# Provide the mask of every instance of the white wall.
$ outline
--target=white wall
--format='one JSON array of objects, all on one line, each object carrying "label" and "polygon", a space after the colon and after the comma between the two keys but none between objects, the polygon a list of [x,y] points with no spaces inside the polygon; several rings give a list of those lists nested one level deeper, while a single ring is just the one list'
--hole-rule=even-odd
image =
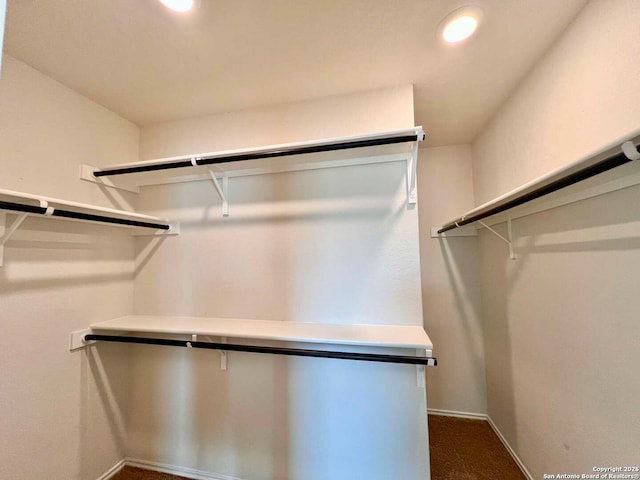
[{"label": "white wall", "polygon": [[482,327],[480,316],[480,288],[479,281],[477,239],[473,237],[461,237],[444,240],[431,238],[430,227],[440,225],[463,212],[473,208],[473,188],[471,150],[469,145],[452,146],[420,149],[418,173],[422,291],[425,328],[435,345],[439,364],[437,368],[427,370],[429,408],[480,414],[486,413],[486,400]]},{"label": "white wall", "polygon": [[634,98],[640,78],[640,33],[636,27],[640,5],[638,0],[602,0],[590,2],[564,35],[518,88],[474,142],[474,180],[476,203],[481,204],[551,170],[584,156],[638,127],[638,109],[634,107]]},{"label": "white wall", "polygon": [[0,73],[2,69],[3,40],[4,38],[5,19],[6,9],[6,0],[0,0]]},{"label": "white wall", "polygon": [[[219,205],[208,182],[149,188],[141,198],[142,205],[182,220],[180,237],[166,240],[136,275],[135,312],[338,323],[382,323],[419,325],[422,321],[416,211],[406,211],[403,164],[380,165],[231,179],[231,218],[219,218]],[[424,390],[417,387],[415,367],[298,359],[231,353],[229,371],[220,373],[217,353],[195,356],[182,352],[154,352],[137,348],[132,365],[134,380],[130,430],[133,456],[247,479],[304,478],[424,478],[426,445]],[[143,240],[137,246],[140,261],[151,246]]]},{"label": "white wall", "polygon": [[2,135],[2,172],[1,183],[3,188],[105,206],[131,209],[134,196],[124,196],[117,190],[103,190],[92,183],[79,180],[80,163],[104,165],[134,161],[138,159],[139,129],[131,123],[36,71],[24,63],[5,54],[3,74],[0,84],[3,88],[0,106],[0,131]]},{"label": "white wall", "polygon": [[[640,361],[638,314],[640,303],[635,286],[640,259],[640,212],[637,201],[640,189],[635,187],[514,221],[519,259],[508,260],[503,242],[482,231],[480,241],[487,368],[488,413],[536,479],[544,473],[590,473],[595,465],[611,466],[637,464],[640,433],[640,386],[636,369]],[[524,81],[473,144],[475,200],[479,204],[553,168],[569,163],[638,127],[640,112],[633,100],[640,88],[640,28],[640,3],[636,0],[603,0],[590,2],[566,33]]]},{"label": "white wall", "polygon": [[[126,446],[125,417],[127,390],[127,349],[117,346],[102,346],[97,349],[72,354],[68,350],[69,332],[85,328],[91,323],[127,314],[132,310],[133,245],[130,230],[55,220],[29,218],[5,247],[4,266],[0,268],[0,407],[2,430],[0,437],[0,478],[32,480],[84,480],[97,478],[124,456]],[[0,88],[0,187],[113,207],[108,195],[94,185],[78,180],[78,165],[88,159],[107,163],[136,160],[138,151],[138,131],[137,127],[5,54]]]},{"label": "white wall", "polygon": [[407,85],[399,87],[262,108],[227,113],[145,126],[141,130],[140,150],[141,160],[188,154],[246,148],[285,143],[354,135],[414,127],[413,100],[413,86]]},{"label": "white wall", "polygon": [[[182,235],[164,240],[150,259],[145,256],[160,241],[138,240],[135,291],[135,313],[175,314],[332,323],[374,323],[422,325],[417,211],[406,207],[405,164],[401,162],[230,179],[231,217],[220,217],[220,202],[209,182],[148,187],[140,197],[141,208],[182,220]],[[415,367],[231,353],[228,371],[220,371],[216,353],[136,348],[134,355],[130,430],[132,456],[247,479],[423,479],[428,475],[425,391],[417,385]],[[387,92],[337,98],[238,114],[238,118],[252,119],[242,129],[226,115],[142,129],[142,154],[144,158],[351,134],[413,126],[413,106],[409,88]]]}]

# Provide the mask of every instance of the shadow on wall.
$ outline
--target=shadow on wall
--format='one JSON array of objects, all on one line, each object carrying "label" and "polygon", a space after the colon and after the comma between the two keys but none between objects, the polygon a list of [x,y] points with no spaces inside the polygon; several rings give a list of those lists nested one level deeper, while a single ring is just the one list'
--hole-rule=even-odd
[{"label": "shadow on wall", "polygon": [[131,230],[127,229],[52,219],[30,217],[21,226],[5,246],[4,265],[0,270],[0,278],[12,292],[43,290],[131,280],[132,276],[130,267],[133,261],[133,244],[130,240]]},{"label": "shadow on wall", "polygon": [[[485,378],[484,351],[481,337],[476,334],[478,328],[476,319],[480,318],[480,313],[474,309],[481,303],[476,299],[469,302],[469,298],[477,289],[477,258],[475,248],[470,250],[470,243],[476,240],[462,237],[457,238],[453,237],[449,239],[438,238],[448,280],[453,294],[455,309],[463,327],[461,330],[464,336],[464,344],[467,351],[471,352],[473,373],[473,378]],[[447,352],[443,352],[443,359],[446,359]]]},{"label": "shadow on wall", "polygon": [[[224,420],[229,438],[221,438],[218,447],[225,448],[225,440],[229,441],[226,448],[231,444],[233,459],[232,472],[239,472],[241,478],[293,478],[290,468],[291,462],[290,399],[291,395],[290,388],[289,358],[269,355],[266,359],[259,354],[249,354],[243,355],[229,354],[230,368],[244,368],[244,374],[236,375],[227,371],[225,376],[228,401],[226,408],[220,411],[227,413]],[[203,431],[203,439],[210,438],[215,430]],[[257,363],[264,364],[258,367]]]},{"label": "shadow on wall", "polygon": [[[127,454],[133,458],[192,468],[202,471],[244,479],[294,478],[288,470],[290,464],[288,454],[289,444],[288,359],[276,356],[233,352],[228,352],[228,369],[222,370],[220,352],[178,348],[136,345],[132,347],[131,367],[133,380],[130,417],[128,423],[130,446]],[[242,340],[248,344],[256,342]]]},{"label": "shadow on wall", "polygon": [[291,456],[297,468],[289,478],[328,479],[356,479],[423,478],[427,436],[423,428],[426,423],[426,410],[424,402],[424,390],[416,385],[416,368],[411,366],[317,359],[295,359],[290,366],[290,433]]},{"label": "shadow on wall", "polygon": [[[634,186],[576,203],[546,211],[531,217],[525,217],[517,224],[516,237],[526,237],[525,245],[518,245],[518,251],[524,255],[538,253],[625,250],[636,250],[640,242],[640,233],[638,226],[640,219],[640,203],[634,201],[629,203],[628,198],[636,198],[640,193],[640,186]],[[597,237],[593,240],[584,240],[590,237]],[[624,209],[618,206],[624,204]]]},{"label": "shadow on wall", "polygon": [[[510,325],[508,319],[508,307],[504,292],[508,292],[510,288],[509,269],[514,261],[510,259],[504,243],[499,239],[494,239],[491,232],[480,231],[478,237],[481,268],[480,273],[482,289],[482,319],[484,335],[487,391],[487,414],[495,421],[494,409],[496,404],[500,404],[500,411],[503,416],[510,418],[515,417],[515,401],[513,389],[513,369],[512,360],[513,356],[511,338]],[[522,264],[524,260],[518,251],[516,261]],[[518,445],[511,442],[512,447],[517,451]],[[490,367],[499,365],[498,372]],[[500,431],[507,436],[511,432]],[[515,434],[506,438],[515,439]]]},{"label": "shadow on wall", "polygon": [[[612,326],[617,325],[620,333],[635,329],[636,295],[628,280],[635,275],[640,247],[640,187],[636,186],[513,220],[516,260],[510,260],[504,243],[485,230],[479,234],[482,267],[483,313],[486,349],[489,414],[512,446],[526,460],[526,448],[532,449],[530,438],[545,437],[538,429],[543,425],[555,424],[548,432],[555,439],[548,444],[551,451],[564,451],[574,448],[574,458],[589,457],[590,444],[582,438],[606,438],[612,425],[620,424],[619,434],[630,429],[624,403],[632,401],[632,388],[612,397],[606,402],[593,392],[599,390],[595,385],[608,385],[617,374],[624,378],[624,369],[620,369],[632,354],[622,346],[626,342]],[[592,355],[602,346],[616,342],[616,349],[600,357]],[[556,453],[540,452],[553,464]],[[545,397],[559,399],[551,402],[538,398],[543,389]],[[590,435],[572,432],[583,427]],[[502,224],[495,227],[502,233],[506,227]]]},{"label": "shadow on wall", "polygon": [[[158,215],[181,220],[181,236],[167,238],[159,249],[159,239],[136,239],[137,258],[135,308],[138,314],[191,315],[339,323],[376,323],[417,324],[421,322],[416,214],[406,207],[406,168],[399,162],[362,169],[358,167],[260,177],[233,178],[230,184],[230,217],[222,219],[213,187],[206,182],[150,187],[141,195],[141,204]],[[133,455],[140,458],[256,480],[300,478],[307,480],[354,478],[425,478],[426,416],[423,389],[417,388],[415,367],[320,359],[296,359],[231,351],[228,371],[220,370],[219,353],[135,346],[132,370],[134,395],[130,428]]]},{"label": "shadow on wall", "polygon": [[134,278],[141,272],[152,258],[154,254],[163,244],[167,237],[140,237],[136,243],[136,253],[134,274]]},{"label": "shadow on wall", "polygon": [[302,222],[331,221],[343,223],[349,222],[378,219],[389,211],[389,204],[381,204],[377,209],[366,206],[345,210],[344,205],[332,207],[323,206],[321,211],[309,211],[310,206],[301,203],[298,210],[278,213],[273,212],[260,212],[240,215],[237,210],[229,218],[218,218],[214,217],[206,221],[194,220],[181,222],[181,227],[192,229],[208,229],[213,225],[217,228],[229,228],[253,224],[260,225],[266,222],[275,223]]},{"label": "shadow on wall", "polygon": [[[366,478],[377,479],[400,478],[422,478],[426,438],[421,424],[425,418],[424,391],[416,386],[415,366],[319,359],[302,359],[236,352],[229,353],[229,370],[220,370],[220,355],[216,352],[135,345],[131,364],[137,384],[132,400],[134,407],[129,423],[131,447],[127,454],[136,458],[183,466],[236,478],[261,480],[303,478],[312,480]],[[117,371],[106,368],[94,374],[110,376]],[[295,348],[313,348],[313,345],[301,344]],[[109,394],[102,398],[106,405],[110,404]],[[368,351],[367,347],[354,347],[355,351]],[[109,379],[102,382],[109,385],[114,379]]]},{"label": "shadow on wall", "polygon": [[[80,470],[78,478],[90,478],[96,472],[96,451],[106,448],[115,448],[116,459],[124,458],[127,450],[126,418],[125,414],[128,403],[129,385],[128,369],[129,347],[125,345],[113,345],[103,344],[87,348],[74,354],[82,355],[80,366],[80,393],[79,452]],[[95,433],[104,431],[103,422],[107,424],[109,436],[107,441]],[[104,471],[113,465],[103,465]]]},{"label": "shadow on wall", "polygon": [[182,232],[180,236],[167,238],[159,249],[160,240],[136,238],[136,313],[147,314],[211,316],[336,323],[414,323],[419,305],[414,293],[419,292],[416,244],[415,216],[406,207],[406,170],[402,161],[365,168],[355,167],[254,177],[237,177],[230,182],[230,217],[222,218],[213,187],[206,182],[148,187],[141,196],[141,204],[159,216],[180,219]]}]

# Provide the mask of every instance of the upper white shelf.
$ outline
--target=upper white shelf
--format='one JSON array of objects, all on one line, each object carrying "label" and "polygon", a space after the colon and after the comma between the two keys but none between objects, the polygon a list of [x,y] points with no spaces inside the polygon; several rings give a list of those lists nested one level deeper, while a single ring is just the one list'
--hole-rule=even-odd
[{"label": "upper white shelf", "polygon": [[[228,177],[264,174],[397,161],[407,161],[414,177],[418,142],[424,139],[423,127],[415,127],[408,129],[374,133],[370,134],[275,145],[253,148],[200,153],[122,164],[102,168],[83,164],[80,178],[107,186],[137,192],[141,186],[194,181],[211,180],[211,171],[218,177]],[[125,172],[96,177],[94,173],[112,171],[118,169],[134,170]],[[136,171],[150,167],[154,170]],[[415,178],[409,180],[415,185]]]},{"label": "upper white shelf", "polygon": [[[0,189],[0,266],[3,266],[4,254],[4,246],[28,216],[34,215],[66,220],[85,222],[95,222],[113,226],[134,228],[134,234],[145,234],[140,231],[149,232],[153,235],[160,234],[177,234],[179,230],[179,225],[157,217],[120,210],[26,193],[3,189]],[[13,222],[9,225],[5,211],[17,215]]]},{"label": "upper white shelf", "polygon": [[[0,210],[16,212],[21,214],[49,216],[64,219],[91,221],[100,221],[117,226],[133,227],[146,225],[136,225],[137,223],[158,225],[158,228],[170,227],[168,220],[148,215],[127,211],[103,207],[22,192],[0,189]],[[60,212],[77,213],[79,216],[66,215]]]},{"label": "upper white shelf", "polygon": [[219,318],[135,315],[92,324],[91,329],[95,332],[110,331],[125,332],[200,335],[281,341],[388,347],[423,349],[430,355],[433,347],[430,339],[423,328],[418,326],[362,325],[347,325],[257,320]]},{"label": "upper white shelf", "polygon": [[473,230],[460,228],[469,225],[472,229],[474,222],[484,226],[506,221],[579,201],[640,183],[640,153],[637,148],[640,141],[640,129],[636,129],[628,134],[608,144],[595,152],[539,177],[471,210],[441,226],[432,228],[432,236],[464,236],[473,234]]}]

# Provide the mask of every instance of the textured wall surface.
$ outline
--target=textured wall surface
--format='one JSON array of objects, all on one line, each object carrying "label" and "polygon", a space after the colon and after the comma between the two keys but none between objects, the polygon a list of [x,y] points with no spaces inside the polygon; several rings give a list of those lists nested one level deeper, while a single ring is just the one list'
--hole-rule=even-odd
[{"label": "textured wall surface", "polygon": [[473,208],[473,188],[471,152],[469,145],[421,149],[418,176],[419,198],[421,262],[424,320],[425,328],[436,346],[435,351],[439,361],[438,368],[428,369],[428,396],[430,408],[475,413],[486,413],[486,402],[483,341],[480,313],[480,296],[478,248],[476,237],[457,237],[444,240],[431,238],[430,227],[440,225],[463,212]]},{"label": "textured wall surface", "polygon": [[[132,309],[134,251],[130,231],[125,229],[30,217],[5,246],[4,264],[0,269],[0,412],[2,431],[0,437],[0,477],[8,479],[84,480],[97,478],[123,457],[126,449],[125,417],[128,385],[126,372],[127,348],[107,346],[75,353],[68,352],[69,332],[85,328],[89,323],[124,315]],[[78,180],[78,165],[87,158],[97,158],[100,162],[131,161],[137,157],[138,131],[135,126],[6,55],[0,85],[0,156],[2,164],[0,187],[108,206],[115,206],[96,186]]]},{"label": "textured wall surface", "polygon": [[[640,333],[637,314],[640,304],[635,286],[640,258],[640,212],[638,201],[638,186],[514,221],[517,261],[509,261],[504,244],[484,230],[480,239],[489,414],[536,479],[547,473],[591,473],[593,467],[637,464],[640,433],[640,386],[636,370],[640,357],[636,339]],[[639,127],[640,113],[632,100],[640,88],[640,30],[636,24],[640,16],[640,3],[636,0],[591,1],[564,35],[526,79],[473,145],[476,203],[483,202],[555,168],[580,158]]]},{"label": "textured wall surface", "polygon": [[[135,313],[168,314],[264,319],[289,322],[360,323],[422,325],[417,209],[406,209],[406,163],[391,163],[234,178],[229,179],[230,217],[221,218],[219,200],[209,181],[146,188],[140,199],[141,209],[181,220],[181,236],[164,240],[139,239],[136,243]],[[132,456],[247,479],[423,479],[428,471],[425,390],[417,385],[415,367],[231,353],[228,371],[220,371],[218,355],[211,351],[198,353],[137,348],[134,352],[130,431]],[[238,114],[238,119],[251,119],[255,128],[238,130],[234,115],[192,120],[142,129],[142,157],[176,155],[223,148],[234,148],[413,127],[413,107],[409,88],[301,104]]]},{"label": "textured wall surface", "polygon": [[262,108],[244,110],[157,124],[146,125],[141,128],[140,159],[150,159],[189,154],[246,148],[327,138],[349,136],[414,127],[413,86],[404,86]]}]

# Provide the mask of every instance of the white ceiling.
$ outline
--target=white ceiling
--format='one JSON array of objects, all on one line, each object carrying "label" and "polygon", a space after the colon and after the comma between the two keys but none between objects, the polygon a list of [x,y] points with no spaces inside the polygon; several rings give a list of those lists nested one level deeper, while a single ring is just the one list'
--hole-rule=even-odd
[{"label": "white ceiling", "polygon": [[587,0],[472,0],[484,9],[484,19],[477,34],[462,45],[443,45],[436,36],[439,22],[451,11],[470,2],[449,0],[197,0],[196,9],[185,16],[172,13],[156,0],[8,0],[5,46],[6,52],[139,125],[220,112],[244,109],[412,83],[415,87],[416,124],[425,126],[430,146],[470,142],[521,79],[577,14]]}]

